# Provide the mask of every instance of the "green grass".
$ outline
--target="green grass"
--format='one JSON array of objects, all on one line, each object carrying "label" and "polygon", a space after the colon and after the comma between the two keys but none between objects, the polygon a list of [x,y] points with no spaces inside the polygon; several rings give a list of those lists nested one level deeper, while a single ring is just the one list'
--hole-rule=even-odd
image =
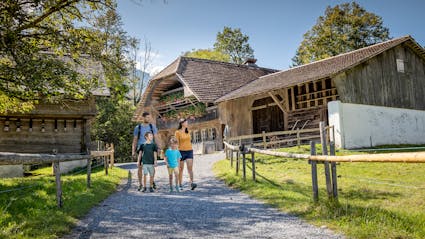
[{"label": "green grass", "polygon": [[22,178],[2,179],[0,183],[0,191],[28,187],[22,190],[9,192],[0,194],[0,238],[56,238],[64,234],[69,232],[73,225],[95,205],[102,201],[109,195],[116,190],[116,186],[125,178],[128,177],[128,171],[117,168],[110,169],[107,177],[102,168],[93,169],[92,173],[91,188],[87,190],[86,183],[86,174],[83,172],[73,175],[63,175],[61,178],[62,182],[63,208],[58,209],[56,199],[55,179],[52,175],[52,168],[50,167],[33,171],[34,176]]},{"label": "green grass", "polygon": [[[425,238],[425,164],[379,163],[342,163],[337,166],[339,197],[339,203],[332,203],[327,198],[323,165],[318,165],[319,203],[314,203],[312,199],[311,169],[306,160],[298,160],[255,154],[256,160],[257,182],[253,183],[251,170],[247,168],[247,181],[242,181],[242,170],[237,177],[234,168],[230,168],[229,160],[221,160],[214,166],[214,170],[219,177],[225,180],[227,184],[278,208],[283,211],[299,216],[318,226],[324,225],[351,238]],[[284,151],[302,153],[309,153],[309,147],[294,147]],[[362,152],[340,150],[336,155],[357,154]],[[380,151],[376,153],[384,153]]]}]

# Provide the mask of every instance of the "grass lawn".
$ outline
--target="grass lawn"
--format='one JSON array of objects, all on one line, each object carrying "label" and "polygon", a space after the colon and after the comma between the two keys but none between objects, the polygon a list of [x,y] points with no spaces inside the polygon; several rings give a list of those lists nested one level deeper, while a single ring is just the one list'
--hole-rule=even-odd
[{"label": "grass lawn", "polygon": [[[278,208],[288,213],[300,216],[313,224],[320,226],[324,225],[351,238],[425,238],[425,164],[381,163],[342,163],[337,166],[339,197],[339,203],[330,203],[327,198],[323,165],[318,164],[319,203],[315,204],[312,199],[311,168],[307,161],[256,154],[257,183],[252,182],[251,170],[247,168],[247,182],[242,181],[242,170],[237,177],[234,168],[230,168],[229,160],[219,161],[214,167],[215,173],[229,185]],[[288,152],[309,153],[309,146],[304,146],[300,148],[296,147],[283,150]],[[364,152],[340,151],[336,155],[359,154]]]},{"label": "grass lawn", "polygon": [[38,176],[27,177],[23,178],[3,179],[0,182],[0,191],[24,188],[23,190],[0,193],[0,238],[56,238],[68,232],[80,217],[84,216],[92,207],[103,200],[114,191],[121,180],[128,177],[128,171],[116,167],[109,171],[109,175],[105,176],[103,168],[92,169],[92,188],[86,189],[86,176],[85,171],[74,175],[63,175],[61,178],[62,182],[63,200],[63,208],[59,209],[56,203],[55,177],[51,176],[52,170],[50,167],[34,171]]}]

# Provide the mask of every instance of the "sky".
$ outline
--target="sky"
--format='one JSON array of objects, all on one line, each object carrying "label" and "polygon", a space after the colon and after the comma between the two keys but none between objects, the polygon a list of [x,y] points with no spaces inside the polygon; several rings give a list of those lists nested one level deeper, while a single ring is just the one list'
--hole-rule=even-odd
[{"label": "sky", "polygon": [[[240,28],[243,33],[249,36],[248,42],[253,49],[258,66],[281,70],[288,69],[291,64],[291,60],[303,38],[303,35],[315,25],[318,17],[323,15],[327,6],[333,6],[349,1],[330,0],[175,0],[118,0],[118,11],[122,18],[124,30],[131,36],[140,39],[147,39],[151,44],[153,58],[149,72],[155,74],[178,58],[184,52],[194,49],[201,49],[212,48],[218,32],[222,31],[224,27]],[[410,35],[422,46],[425,46],[425,0],[357,0],[357,2],[368,11],[382,17],[384,26],[389,28],[391,38]]]}]

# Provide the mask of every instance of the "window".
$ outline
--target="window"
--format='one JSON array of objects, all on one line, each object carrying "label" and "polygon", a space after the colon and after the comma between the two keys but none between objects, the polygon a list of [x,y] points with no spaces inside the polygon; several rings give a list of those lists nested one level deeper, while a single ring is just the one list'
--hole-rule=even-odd
[{"label": "window", "polygon": [[404,60],[400,59],[396,59],[397,71],[400,73],[405,73],[405,69]]},{"label": "window", "polygon": [[193,143],[197,143],[201,142],[201,136],[199,131],[194,131],[193,134]]},{"label": "window", "polygon": [[208,139],[211,140],[215,140],[216,138],[216,130],[215,128],[212,128],[208,129]]},{"label": "window", "polygon": [[201,140],[203,141],[207,141],[208,137],[207,139],[207,130],[206,129],[202,129],[201,132]]}]

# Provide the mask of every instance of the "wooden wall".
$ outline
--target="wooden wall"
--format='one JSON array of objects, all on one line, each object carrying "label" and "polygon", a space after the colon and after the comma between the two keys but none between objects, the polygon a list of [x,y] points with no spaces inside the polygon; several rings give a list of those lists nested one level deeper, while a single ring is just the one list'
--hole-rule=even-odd
[{"label": "wooden wall", "polygon": [[[344,73],[340,74],[333,78],[337,88],[340,98],[343,103],[352,103],[412,109],[425,110],[425,101],[424,97],[425,91],[425,61],[416,54],[408,46],[400,45],[383,53]],[[404,73],[397,70],[397,59],[401,60],[404,65]]]},{"label": "wooden wall", "polygon": [[[96,107],[94,97],[88,100],[82,101],[68,101],[61,104],[42,103],[36,106],[35,110],[26,114],[0,115],[0,152],[37,153],[51,153],[54,149],[59,153],[86,153],[86,147],[90,145],[90,119],[94,117],[96,113]],[[5,130],[7,124],[9,129]],[[32,129],[29,128],[32,123]]]},{"label": "wooden wall", "polygon": [[42,132],[42,118],[33,119],[33,127],[31,132],[29,129],[29,118],[24,119],[20,119],[20,131],[17,131],[17,118],[11,118],[9,121],[9,131],[4,131],[6,120],[0,120],[0,151],[3,152],[38,153],[51,153],[54,148],[60,153],[80,153],[82,150],[83,124],[83,120],[76,120],[76,128],[74,128],[74,120],[67,119],[67,129],[64,128],[64,119],[57,119],[57,130],[55,130],[55,119],[44,119],[44,132]]},{"label": "wooden wall", "polygon": [[253,127],[252,120],[252,114],[250,110],[252,104],[257,97],[258,96],[249,96],[233,100],[221,102],[218,105],[219,117],[221,124],[228,125],[230,128],[230,138],[235,136],[252,134],[253,130],[252,125]]}]

